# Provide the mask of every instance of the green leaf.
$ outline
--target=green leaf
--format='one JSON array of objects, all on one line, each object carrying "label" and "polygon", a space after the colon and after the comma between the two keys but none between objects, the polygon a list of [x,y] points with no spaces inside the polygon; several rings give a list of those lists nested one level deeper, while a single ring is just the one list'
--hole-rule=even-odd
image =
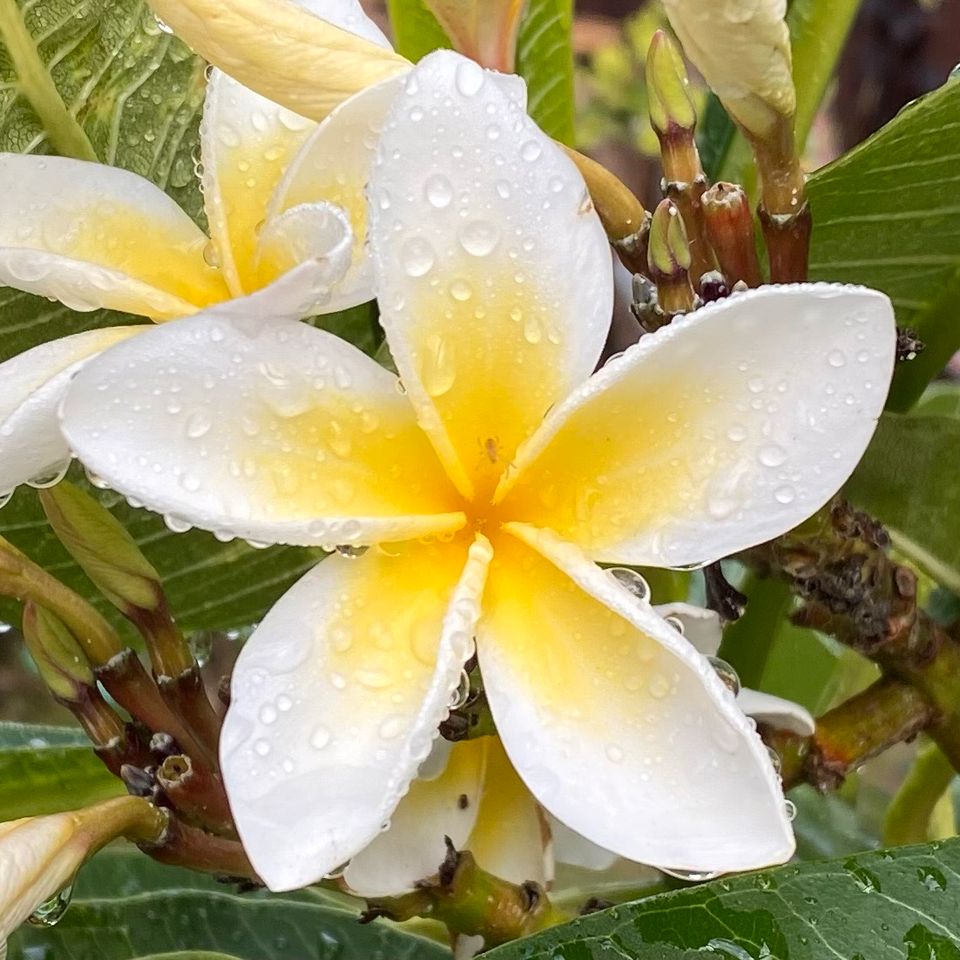
[{"label": "green leaf", "polygon": [[912,414],[939,415],[960,419],[960,385],[953,382],[932,382],[912,409]]},{"label": "green leaf", "polygon": [[357,914],[318,903],[298,902],[283,898],[246,897],[221,892],[183,891],[141,894],[122,899],[98,900],[76,900],[55,928],[23,927],[11,940],[8,960],[138,960],[179,951],[212,952],[243,960],[450,960],[448,948],[379,923],[364,926],[357,923]]},{"label": "green leaf", "polygon": [[855,807],[838,794],[820,794],[808,785],[802,785],[790,791],[790,798],[797,808],[797,816],[793,826],[797,842],[797,858],[808,860],[845,856],[876,848],[879,844],[878,837],[866,829]]},{"label": "green leaf", "polygon": [[956,307],[960,294],[960,211],[956,198],[960,175],[960,82],[954,80],[907,107],[875,135],[811,178],[809,188],[814,224],[810,270],[811,278],[862,284],[882,290],[893,299],[899,325],[915,329],[927,348],[913,361],[898,366],[888,407],[899,412],[909,408],[960,345],[960,329]]},{"label": "green leaf", "polygon": [[955,592],[960,592],[960,421],[954,417],[885,414],[861,463],[846,487],[846,493],[853,502],[875,515],[886,525],[897,548],[939,583]]},{"label": "green leaf", "polygon": [[729,960],[929,960],[960,960],[960,839],[817,863],[793,865],[664,894],[588,916],[486,954],[489,960],[698,960],[715,956]]},{"label": "green leaf", "polygon": [[[517,73],[527,81],[529,94],[529,114],[547,134],[567,144],[574,142],[574,79],[572,37],[573,0],[529,0],[521,22],[517,48]],[[436,49],[448,48],[452,45],[438,22],[421,0],[387,0],[397,51],[414,62]]]},{"label": "green leaf", "polygon": [[[825,96],[836,63],[862,0],[791,0],[787,16],[791,37],[793,60],[793,73],[797,96],[796,135],[798,144],[805,144],[817,112]],[[711,179],[741,182],[747,175],[752,163],[749,147],[715,96],[711,94],[701,127],[699,139],[704,167]]]},{"label": "green leaf", "polygon": [[[197,530],[175,535],[157,515],[131,507],[116,493],[100,492],[101,500],[127,529],[160,574],[177,620],[186,630],[238,628],[256,622],[293,581],[317,562],[320,553],[308,549],[291,547],[254,548],[241,541],[221,543],[211,534]],[[34,490],[23,487],[0,513],[0,533],[52,574],[89,599],[114,622],[131,632],[109,603],[103,600],[51,531]],[[0,601],[0,615],[13,623],[19,622],[19,607],[10,601]],[[71,479],[96,493],[88,484],[84,484],[82,471],[75,465],[70,474]]]},{"label": "green leaf", "polygon": [[73,809],[102,801],[126,792],[121,782],[111,775],[94,753],[90,744],[72,731],[53,727],[28,727],[17,724],[0,724],[0,821]]}]

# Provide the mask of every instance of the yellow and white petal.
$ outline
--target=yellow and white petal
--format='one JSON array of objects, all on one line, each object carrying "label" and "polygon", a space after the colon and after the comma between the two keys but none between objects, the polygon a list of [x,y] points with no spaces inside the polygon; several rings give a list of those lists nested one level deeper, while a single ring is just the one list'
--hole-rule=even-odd
[{"label": "yellow and white petal", "polygon": [[737,705],[744,713],[760,723],[764,723],[777,729],[787,730],[801,736],[811,736],[815,733],[816,723],[811,714],[799,704],[789,700],[759,691],[743,687],[737,697]]},{"label": "yellow and white petal", "polygon": [[549,812],[585,838],[628,859],[672,869],[709,872],[743,870],[786,861],[793,852],[794,842],[780,784],[764,745],[706,659],[651,609],[573,547],[549,532],[511,523],[497,540],[477,642],[487,695],[506,751],[526,785]]},{"label": "yellow and white petal", "polygon": [[200,132],[205,210],[220,266],[233,296],[239,297],[260,287],[256,262],[258,232],[266,217],[269,200],[295,154],[315,126],[313,122],[271,101],[214,68],[210,71]]},{"label": "yellow and white petal", "polygon": [[461,670],[473,649],[473,633],[491,550],[482,537],[468,548],[463,538],[447,543],[405,543],[386,552],[374,549],[354,560],[333,555],[300,580],[272,609],[244,647],[233,675],[231,704],[224,725],[219,753],[231,808],[246,850],[258,874],[277,892],[313,883],[354,857],[385,828],[427,754],[458,686]]},{"label": "yellow and white petal", "polygon": [[613,286],[609,246],[579,173],[558,146],[540,131],[495,74],[448,50],[426,56],[407,78],[385,122],[370,187],[370,239],[383,325],[397,366],[424,426],[462,492],[487,499],[518,445],[537,427],[547,410],[590,374],[601,351],[611,314]]},{"label": "yellow and white petal", "polygon": [[486,738],[455,744],[444,770],[436,779],[416,779],[390,819],[390,827],[354,858],[344,873],[344,880],[351,892],[363,897],[377,897],[399,895],[413,890],[418,882],[436,874],[446,852],[445,837],[449,837],[456,848],[464,849],[477,818],[486,764],[487,747]]},{"label": "yellow and white petal", "polygon": [[456,498],[393,375],[345,341],[298,321],[237,322],[206,313],[155,329],[96,358],[76,377],[63,403],[62,416],[65,434],[76,455],[109,485],[178,521],[221,533],[265,542],[309,545],[364,544],[413,538],[458,529],[464,522]]},{"label": "yellow and white petal", "polygon": [[[409,69],[410,63],[384,45],[382,38],[371,40],[369,27],[356,18],[356,4],[313,2],[301,5],[293,0],[150,0],[154,11],[174,32],[204,58],[257,93],[301,115],[319,121],[347,97],[368,86]],[[349,30],[335,24],[334,20],[344,12],[353,19]]]},{"label": "yellow and white petal", "polygon": [[533,881],[546,886],[553,880],[553,855],[548,825],[537,801],[515,771],[498,738],[487,737],[479,741],[486,747],[487,759],[483,790],[475,823],[466,844],[481,868],[496,876],[516,884]]},{"label": "yellow and white petal", "polygon": [[0,283],[31,293],[56,298],[73,310],[113,309],[163,320],[186,315],[229,296],[219,272],[203,259],[208,238],[166,194],[146,179],[118,168],[66,158],[1,154],[0,181],[15,186],[0,197]]},{"label": "yellow and white petal", "polygon": [[674,322],[614,359],[554,411],[521,452],[496,496],[509,516],[553,529],[583,547],[595,560],[675,567],[713,561],[788,531],[823,505],[850,475],[868,444],[885,401],[893,368],[896,338],[893,308],[886,295],[863,288],[811,284],[762,288],[712,304]]},{"label": "yellow and white petal", "polygon": [[8,492],[22,483],[49,478],[70,460],[70,449],[60,429],[58,414],[59,405],[74,374],[88,361],[107,348],[149,327],[132,325],[128,327],[105,328],[77,334],[39,345],[0,364],[0,492]]},{"label": "yellow and white petal", "polygon": [[345,309],[373,299],[375,295],[372,269],[366,247],[368,215],[365,192],[376,147],[384,118],[399,89],[401,78],[392,78],[359,92],[337,107],[313,132],[289,165],[270,202],[267,223],[298,205],[328,202],[344,210],[349,219],[354,235],[353,260],[350,271],[338,287],[329,310]]},{"label": "yellow and white petal", "polygon": [[664,618],[673,617],[681,623],[684,636],[698,652],[706,656],[716,656],[723,638],[722,625],[719,614],[712,610],[684,602],[674,602],[654,606],[655,612]]}]

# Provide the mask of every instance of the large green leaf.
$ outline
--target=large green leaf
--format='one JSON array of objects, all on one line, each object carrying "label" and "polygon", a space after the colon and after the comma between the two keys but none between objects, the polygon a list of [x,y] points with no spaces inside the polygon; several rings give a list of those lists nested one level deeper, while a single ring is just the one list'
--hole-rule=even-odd
[{"label": "large green leaf", "polygon": [[[572,39],[573,0],[529,0],[521,22],[517,51],[517,72],[527,81],[529,92],[529,113],[546,133],[566,143],[572,143],[574,132],[574,83]],[[434,16],[425,6],[422,0],[387,0],[397,51],[415,62],[433,50],[451,47],[450,42]]]},{"label": "large green leaf", "polygon": [[242,960],[449,960],[449,951],[437,943],[407,934],[384,924],[358,925],[357,914],[320,903],[300,902],[282,898],[247,897],[207,890],[140,894],[122,899],[76,900],[56,927],[45,929],[25,927],[11,938],[9,960],[141,960],[179,951],[211,951]]},{"label": "large green leaf", "polygon": [[590,916],[487,954],[491,960],[702,960],[713,955],[733,960],[960,960],[960,839],[825,862],[794,865],[656,896]]},{"label": "large green leaf", "polygon": [[895,303],[899,325],[914,328],[927,346],[915,361],[898,366],[889,405],[894,410],[907,410],[960,344],[960,210],[955,197],[960,175],[960,82],[954,80],[909,106],[870,139],[812,177],[809,186],[814,223],[810,270],[811,278],[862,284],[885,291]]},{"label": "large green leaf", "polygon": [[110,774],[78,731],[53,727],[29,727],[17,724],[0,724],[0,822],[23,817],[74,809],[126,793],[121,782]]},{"label": "large green leaf", "polygon": [[951,416],[884,414],[866,454],[847,487],[847,494],[853,501],[881,519],[889,530],[896,546],[936,581],[956,592],[960,592],[960,436],[960,419]]}]

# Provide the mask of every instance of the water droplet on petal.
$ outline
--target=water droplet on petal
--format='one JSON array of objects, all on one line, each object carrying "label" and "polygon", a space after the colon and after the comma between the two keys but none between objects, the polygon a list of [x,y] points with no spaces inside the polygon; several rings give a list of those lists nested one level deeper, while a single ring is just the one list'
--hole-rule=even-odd
[{"label": "water droplet on petal", "polygon": [[437,173],[427,179],[424,190],[426,198],[431,205],[438,209],[444,209],[452,202],[454,190],[452,184],[447,177]]},{"label": "water droplet on petal", "polygon": [[460,243],[464,250],[472,256],[480,258],[488,256],[497,246],[500,240],[500,229],[493,223],[478,220],[467,225],[459,234]]},{"label": "water droplet on petal", "polygon": [[425,389],[431,397],[438,397],[448,393],[456,381],[456,370],[453,355],[443,338],[438,335],[431,335],[425,341],[425,351],[421,373]]},{"label": "water droplet on petal", "polygon": [[405,270],[410,277],[417,278],[425,275],[433,268],[435,261],[434,251],[429,243],[422,238],[416,237],[406,241],[401,250],[401,259]]},{"label": "water droplet on petal", "polygon": [[698,883],[710,881],[722,875],[718,872],[699,872],[683,870],[676,870],[663,867],[657,867],[661,872],[682,881],[693,883]]},{"label": "water droplet on petal", "polygon": [[783,505],[789,505],[796,499],[796,491],[791,485],[784,485],[777,488],[774,494],[776,501]]},{"label": "water droplet on petal", "polygon": [[467,702],[470,696],[471,688],[470,678],[466,670],[462,670],[457,688],[451,694],[449,706],[451,710],[455,710],[464,706]]},{"label": "water droplet on petal", "polygon": [[733,666],[721,658],[713,656],[708,658],[711,665],[718,676],[724,684],[734,695],[738,694],[741,688],[741,684],[739,676]]},{"label": "water droplet on petal", "polygon": [[44,470],[28,480],[27,484],[32,487],[39,489],[44,489],[52,487],[59,483],[65,476],[70,466],[71,461],[69,458]]},{"label": "water droplet on petal", "polygon": [[329,744],[332,738],[329,730],[325,727],[321,725],[314,730],[310,738],[310,743],[313,748],[317,750],[322,750]]},{"label": "water droplet on petal", "polygon": [[60,921],[66,912],[71,902],[73,894],[73,885],[72,881],[51,897],[38,906],[28,918],[29,923],[38,926],[53,927]]},{"label": "water droplet on petal", "polygon": [[209,414],[206,411],[198,410],[189,417],[186,422],[185,429],[186,435],[192,439],[199,439],[208,433],[212,426],[212,421]]},{"label": "water droplet on petal", "polygon": [[209,662],[213,648],[214,636],[213,632],[201,630],[193,632],[187,639],[187,643],[191,653],[200,668],[204,667]]},{"label": "water droplet on petal", "polygon": [[537,161],[542,153],[542,147],[537,141],[531,140],[526,142],[522,145],[520,153],[523,160],[530,163]]},{"label": "water droplet on petal", "polygon": [[607,570],[608,575],[624,588],[636,599],[645,603],[649,602],[651,593],[649,585],[642,575],[628,567],[614,567]]},{"label": "water droplet on petal", "polygon": [[831,367],[840,368],[844,366],[846,362],[846,356],[843,351],[838,349],[836,350],[832,350],[828,355],[828,362]]},{"label": "water droplet on petal", "polygon": [[349,559],[356,559],[362,556],[368,549],[366,546],[357,546],[345,544],[335,546],[336,553],[342,557]]},{"label": "water droplet on petal", "polygon": [[763,466],[770,467],[776,467],[780,466],[786,461],[787,457],[786,451],[777,444],[772,443],[766,445],[761,448],[758,454],[758,459]]}]

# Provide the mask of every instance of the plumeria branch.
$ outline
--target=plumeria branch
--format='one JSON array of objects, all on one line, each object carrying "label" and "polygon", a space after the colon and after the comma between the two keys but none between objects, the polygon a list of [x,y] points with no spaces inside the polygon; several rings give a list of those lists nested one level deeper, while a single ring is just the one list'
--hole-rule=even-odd
[{"label": "plumeria branch", "polygon": [[470,851],[458,851],[447,837],[447,854],[435,876],[421,882],[413,892],[397,897],[370,900],[362,921],[369,922],[381,917],[397,921],[405,921],[417,917],[434,919],[444,923],[453,934],[483,937],[487,948],[521,938],[572,919],[571,915],[558,909],[550,900],[542,886],[532,882],[513,884],[494,876],[480,868]]},{"label": "plumeria branch", "polygon": [[[887,551],[889,539],[881,524],[849,505],[842,497],[838,497],[790,534],[741,554],[741,559],[760,573],[785,579],[804,602],[793,621],[829,634],[875,661],[884,672],[883,691],[897,690],[905,702],[889,701],[891,728],[886,728],[865,709],[851,709],[849,732],[865,744],[876,737],[875,748],[867,753],[852,740],[843,742],[853,765],[882,748],[883,732],[893,743],[926,729],[956,769],[960,769],[960,646],[918,606],[916,573],[891,559]],[[894,728],[897,721],[902,725],[899,737]]]}]

